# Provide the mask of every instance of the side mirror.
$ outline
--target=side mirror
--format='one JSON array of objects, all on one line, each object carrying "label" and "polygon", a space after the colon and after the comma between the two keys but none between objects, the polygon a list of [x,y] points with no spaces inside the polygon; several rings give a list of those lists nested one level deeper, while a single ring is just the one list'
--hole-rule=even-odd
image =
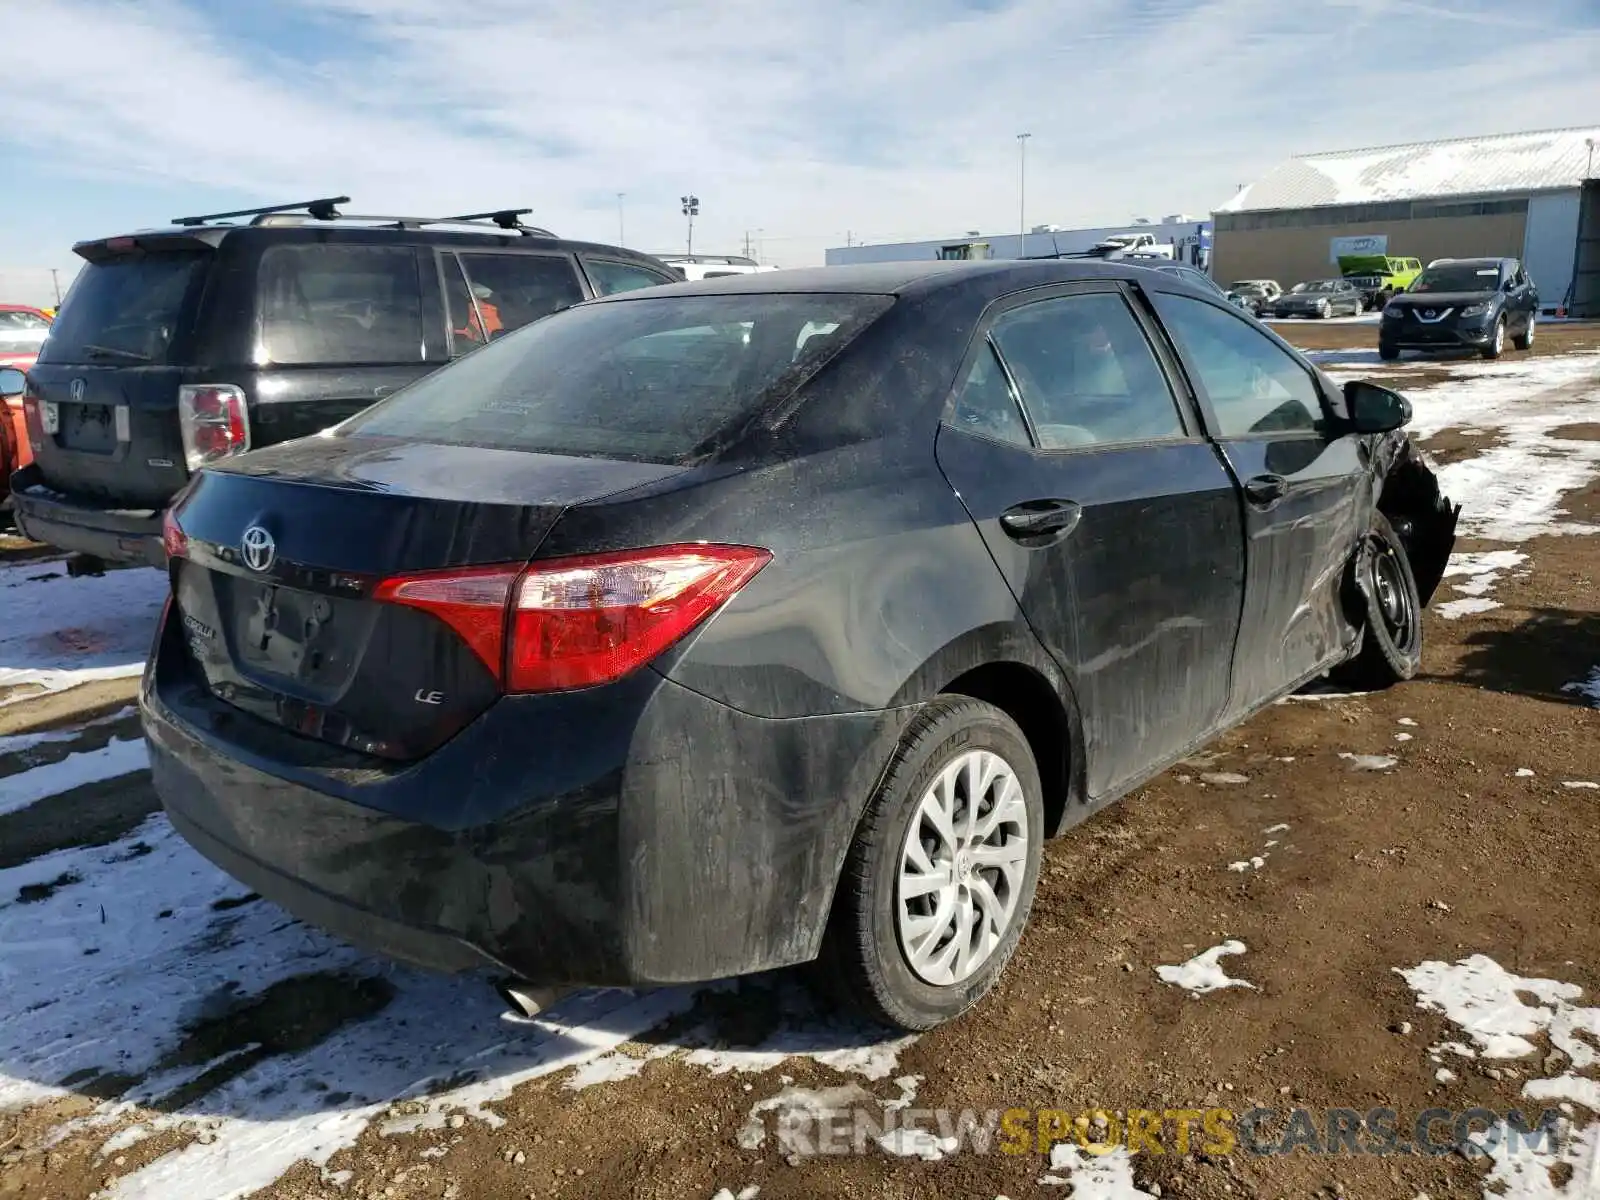
[{"label": "side mirror", "polygon": [[1345,384],[1343,390],[1351,427],[1356,433],[1371,434],[1387,433],[1405,426],[1412,419],[1412,408],[1407,399],[1398,393],[1368,381],[1356,380]]},{"label": "side mirror", "polygon": [[11,400],[21,397],[24,393],[26,380],[23,372],[16,368],[0,368],[0,399]]}]

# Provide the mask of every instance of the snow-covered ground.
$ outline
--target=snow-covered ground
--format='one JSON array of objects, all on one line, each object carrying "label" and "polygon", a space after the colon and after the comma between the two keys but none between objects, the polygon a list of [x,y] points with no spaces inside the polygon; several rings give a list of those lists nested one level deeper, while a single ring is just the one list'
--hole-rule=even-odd
[{"label": "snow-covered ground", "polygon": [[155,624],[167,591],[167,575],[154,569],[118,570],[101,577],[69,577],[61,562],[36,562],[0,567],[0,699],[0,705],[15,703],[42,692],[62,690],[91,680],[135,676],[141,672]]}]

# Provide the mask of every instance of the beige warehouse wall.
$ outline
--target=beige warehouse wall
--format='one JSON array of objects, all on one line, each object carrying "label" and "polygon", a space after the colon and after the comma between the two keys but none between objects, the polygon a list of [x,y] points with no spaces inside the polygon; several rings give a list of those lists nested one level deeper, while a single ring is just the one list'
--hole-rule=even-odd
[{"label": "beige warehouse wall", "polygon": [[1505,213],[1481,216],[1432,218],[1398,221],[1239,231],[1219,231],[1214,235],[1213,276],[1220,282],[1251,278],[1273,278],[1286,288],[1296,281],[1338,273],[1329,260],[1330,238],[1368,234],[1387,234],[1389,255],[1418,258],[1424,263],[1441,257],[1522,256],[1526,221],[1526,213]]}]

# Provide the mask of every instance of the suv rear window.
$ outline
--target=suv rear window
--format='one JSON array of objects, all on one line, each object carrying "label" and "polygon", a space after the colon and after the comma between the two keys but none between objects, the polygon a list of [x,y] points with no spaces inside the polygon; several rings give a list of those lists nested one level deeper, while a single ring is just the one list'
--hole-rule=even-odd
[{"label": "suv rear window", "polygon": [[165,363],[188,296],[210,260],[210,253],[201,251],[128,255],[86,264],[78,275],[41,351],[40,363]]},{"label": "suv rear window", "polygon": [[293,365],[338,365],[417,362],[424,358],[421,292],[417,252],[409,247],[345,244],[301,243],[273,245],[262,253],[259,270],[260,330],[257,362]]},{"label": "suv rear window", "polygon": [[638,298],[575,307],[503,338],[418,381],[338,428],[338,436],[399,437],[429,442],[670,463],[690,459],[719,430],[796,385],[886,311],[894,299],[880,295],[751,293],[738,295]]}]

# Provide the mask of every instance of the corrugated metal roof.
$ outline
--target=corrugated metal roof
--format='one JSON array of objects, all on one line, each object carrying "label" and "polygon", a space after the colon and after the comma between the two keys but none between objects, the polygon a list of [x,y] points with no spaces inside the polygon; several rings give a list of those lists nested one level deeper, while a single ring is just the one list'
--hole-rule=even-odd
[{"label": "corrugated metal roof", "polygon": [[1589,160],[1588,138],[1596,141],[1595,169],[1600,171],[1600,126],[1427,142],[1298,156],[1282,163],[1217,209],[1222,212],[1286,209],[1577,187],[1584,178]]}]

